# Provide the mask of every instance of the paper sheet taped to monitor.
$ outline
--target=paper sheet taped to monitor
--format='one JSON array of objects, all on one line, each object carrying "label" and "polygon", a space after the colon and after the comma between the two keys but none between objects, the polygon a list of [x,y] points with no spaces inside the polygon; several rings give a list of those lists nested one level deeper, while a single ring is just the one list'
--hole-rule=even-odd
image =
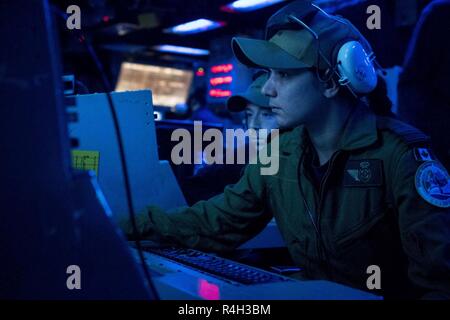
[{"label": "paper sheet taped to monitor", "polygon": [[93,170],[98,177],[99,154],[99,151],[81,150],[71,150],[72,167],[76,169],[83,170]]},{"label": "paper sheet taped to monitor", "polygon": [[[113,92],[111,95],[118,118],[122,136],[135,212],[141,212],[149,205],[157,205],[164,209],[170,209],[181,206],[186,205],[185,200],[169,164],[167,161],[160,161],[158,156],[151,91],[146,90],[139,91]],[[79,161],[78,165],[82,165],[83,155],[89,163],[84,163],[93,166],[96,154],[98,162],[96,169],[92,167],[86,168],[96,171],[99,183],[115,218],[119,219],[128,213],[123,176],[116,136],[106,94],[98,93],[99,94],[76,95],[76,105],[71,111],[78,112],[78,122],[70,122],[69,127],[70,136],[79,140],[79,146],[75,151]]]}]

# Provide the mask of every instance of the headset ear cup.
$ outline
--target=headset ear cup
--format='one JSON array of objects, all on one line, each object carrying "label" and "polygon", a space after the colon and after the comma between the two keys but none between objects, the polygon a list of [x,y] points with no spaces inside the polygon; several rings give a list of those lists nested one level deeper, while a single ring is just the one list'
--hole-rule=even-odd
[{"label": "headset ear cup", "polygon": [[377,75],[369,54],[364,49],[362,45],[357,41],[352,40],[345,43],[339,48],[336,58],[337,58],[336,63],[338,72],[341,77],[339,81],[341,85],[348,85],[352,91],[358,94],[365,94],[371,92],[377,86]]},{"label": "headset ear cup", "polygon": [[337,42],[334,47],[332,51],[331,60],[332,65],[335,66],[338,62],[338,55],[340,50],[344,44],[350,41],[354,41],[354,39],[350,38],[346,38]]},{"label": "headset ear cup", "polygon": [[[334,72],[338,75],[338,79],[337,79],[340,85],[344,86],[347,78],[343,75],[341,73],[338,67],[339,62],[338,59],[338,55],[340,50],[344,44],[350,41],[352,41],[355,39],[347,38],[345,39],[340,40],[342,41],[337,42],[332,51],[331,56],[331,63],[333,67]],[[349,88],[352,90],[354,89]]]}]

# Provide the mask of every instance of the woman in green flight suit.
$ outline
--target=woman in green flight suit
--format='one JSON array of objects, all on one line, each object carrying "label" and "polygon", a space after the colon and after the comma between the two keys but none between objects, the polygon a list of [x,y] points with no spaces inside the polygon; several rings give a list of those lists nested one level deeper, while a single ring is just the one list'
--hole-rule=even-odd
[{"label": "woman in green flight suit", "polygon": [[260,164],[248,165],[242,178],[234,185],[226,187],[223,194],[174,211],[169,214],[156,207],[149,207],[147,212],[139,217],[139,231],[143,237],[158,241],[169,242],[209,251],[231,250],[259,233],[271,219],[275,218],[294,262],[303,268],[300,279],[325,279],[367,290],[368,267],[375,265],[381,272],[381,289],[373,293],[390,298],[437,298],[450,296],[450,189],[448,173],[433,156],[426,136],[419,131],[391,117],[380,115],[384,100],[377,95],[381,86],[373,69],[370,45],[349,21],[329,15],[307,1],[295,1],[273,15],[266,25],[266,40],[234,38],[232,42],[233,51],[239,61],[249,66],[269,69],[270,75],[261,92],[270,97],[270,103],[280,128],[295,128],[279,137],[279,171],[273,175],[262,175]]}]

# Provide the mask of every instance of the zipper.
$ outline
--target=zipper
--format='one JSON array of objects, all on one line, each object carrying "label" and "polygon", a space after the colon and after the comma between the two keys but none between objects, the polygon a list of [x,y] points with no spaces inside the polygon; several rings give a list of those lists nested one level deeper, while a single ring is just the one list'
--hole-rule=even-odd
[{"label": "zipper", "polygon": [[340,151],[336,151],[331,158],[330,161],[329,165],[325,174],[321,181],[319,188],[319,200],[317,216],[317,222],[319,226],[319,232],[320,230],[320,217],[322,209],[323,198],[325,190],[325,186],[328,179],[331,173],[332,169],[333,166],[336,159],[341,153]]},{"label": "zipper", "polygon": [[334,163],[336,159],[341,153],[338,149],[331,157],[329,165],[325,174],[320,183],[319,190],[319,202],[317,208],[318,209],[316,213],[317,217],[317,221],[318,237],[317,247],[319,255],[319,259],[325,261],[325,265],[326,267],[325,271],[330,279],[332,279],[332,271],[329,264],[329,258],[327,253],[325,249],[325,245],[322,238],[321,229],[320,216],[321,218],[323,199],[325,191],[325,187],[333,169]]},{"label": "zipper", "polygon": [[[316,224],[317,212],[313,212],[306,199],[301,182],[302,176],[304,173],[304,177],[309,180],[312,185],[313,183],[308,171],[301,172],[304,165],[304,154],[302,154],[299,164],[298,171],[299,169],[298,179],[298,183],[302,199],[306,210],[310,220],[313,226],[316,240],[316,251],[319,259],[322,259],[321,254],[320,247],[320,243],[321,239],[319,229]],[[318,194],[316,188],[313,188],[314,198],[317,199],[319,195]],[[317,208],[316,201],[314,202],[314,203]]]},{"label": "zipper", "polygon": [[[319,201],[318,205],[316,206],[318,210],[315,211],[314,218],[312,212],[312,211],[305,197],[301,183],[301,174],[298,175],[299,187],[303,201],[305,207],[315,230],[316,238],[316,249],[318,256],[319,260],[324,260],[326,264],[326,272],[331,279],[331,273],[327,254],[325,251],[324,245],[321,234],[320,225],[320,217],[322,209],[322,205],[326,182],[330,175],[332,170],[333,165],[336,159],[341,152],[337,151],[331,156],[330,163],[325,174],[320,183],[319,190],[319,195],[317,193],[316,188],[314,188],[314,193],[316,197],[319,196]],[[299,164],[299,171],[303,166],[304,158],[302,154]],[[311,180],[308,176],[309,172],[305,172],[305,178]]]}]

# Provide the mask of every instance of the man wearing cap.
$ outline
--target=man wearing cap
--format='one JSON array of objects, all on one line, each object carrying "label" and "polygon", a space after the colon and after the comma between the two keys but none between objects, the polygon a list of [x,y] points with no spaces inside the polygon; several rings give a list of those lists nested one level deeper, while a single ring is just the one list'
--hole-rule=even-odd
[{"label": "man wearing cap", "polygon": [[[227,101],[227,108],[232,112],[245,112],[245,125],[246,129],[252,129],[256,131],[256,135],[251,135],[250,138],[257,140],[249,144],[242,146],[246,151],[250,144],[256,146],[260,149],[267,145],[267,137],[258,134],[258,129],[265,129],[269,131],[277,128],[277,123],[274,115],[269,105],[269,98],[261,94],[261,89],[268,77],[266,72],[259,72],[254,75],[254,80],[245,92],[233,95]],[[236,183],[242,175],[245,164],[211,164],[203,167],[193,176],[187,179],[182,185],[182,189],[188,204],[193,204],[201,200],[208,199],[214,196],[222,193],[227,185]],[[227,154],[224,150],[223,155]]]},{"label": "man wearing cap", "polygon": [[[261,164],[248,165],[242,178],[234,186],[228,186],[222,194],[188,208],[180,208],[170,215],[155,207],[150,207],[139,230],[142,236],[159,241],[169,241],[195,248],[215,251],[232,250],[258,233],[274,215],[294,262],[303,268],[300,279],[325,279],[365,290],[390,298],[450,298],[450,187],[448,173],[433,155],[426,136],[416,129],[390,117],[382,116],[390,107],[374,70],[370,45],[348,20],[329,15],[307,1],[294,1],[272,16],[267,23],[266,40],[235,38],[231,43],[237,59],[245,65],[269,69],[271,74],[261,90],[267,97],[280,127],[296,127],[292,131],[282,134],[279,143],[279,171],[273,175],[261,175]],[[381,271],[378,284],[370,283],[370,269]]]},{"label": "man wearing cap", "polygon": [[252,129],[256,131],[256,136],[252,136],[249,138],[257,138],[257,144],[258,149],[262,149],[266,145],[268,137],[259,134],[259,129],[265,129],[269,132],[273,129],[277,129],[278,125],[275,116],[269,104],[269,98],[262,94],[261,90],[268,78],[268,73],[266,72],[262,73],[260,72],[255,75],[255,80],[244,93],[233,95],[227,101],[227,107],[230,111],[235,112],[245,111],[245,127],[248,129]]}]

